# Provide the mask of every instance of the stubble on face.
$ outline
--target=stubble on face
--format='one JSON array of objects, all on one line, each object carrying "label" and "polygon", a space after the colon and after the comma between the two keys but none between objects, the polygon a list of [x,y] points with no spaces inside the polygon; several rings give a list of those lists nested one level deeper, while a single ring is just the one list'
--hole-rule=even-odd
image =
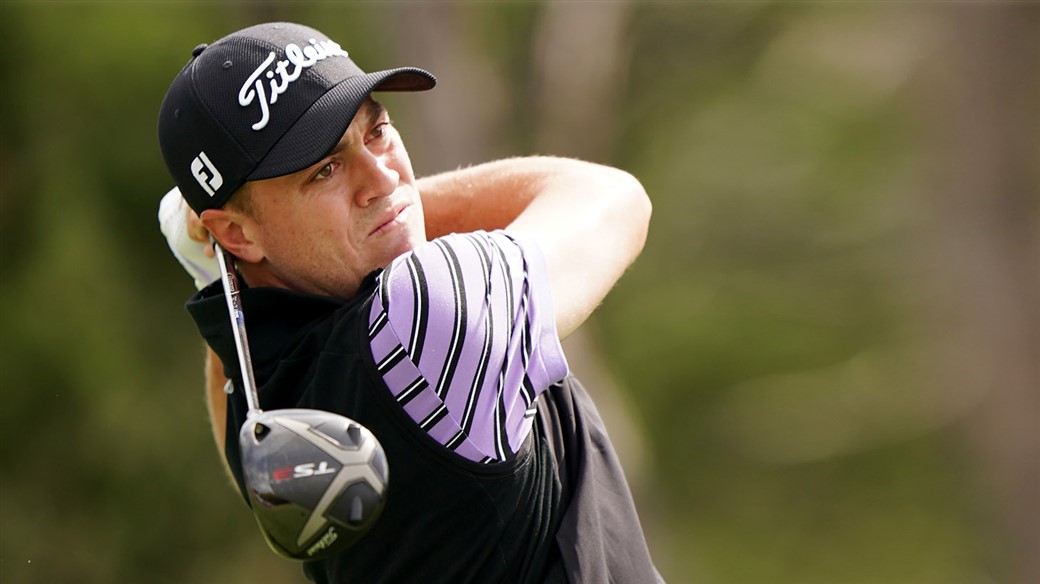
[{"label": "stubble on face", "polygon": [[423,210],[407,151],[382,106],[369,99],[356,115],[337,147],[318,163],[291,175],[258,181],[250,184],[250,206],[257,237],[264,250],[264,259],[257,265],[263,284],[348,299],[353,297],[365,276],[426,241]]}]

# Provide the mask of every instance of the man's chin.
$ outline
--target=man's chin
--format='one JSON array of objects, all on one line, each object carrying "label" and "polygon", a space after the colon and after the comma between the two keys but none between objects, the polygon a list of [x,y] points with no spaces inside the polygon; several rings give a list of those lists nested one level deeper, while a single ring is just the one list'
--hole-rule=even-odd
[{"label": "man's chin", "polygon": [[384,241],[380,242],[381,251],[380,256],[382,259],[378,267],[386,267],[395,259],[400,256],[410,252],[422,245],[426,243],[425,234],[403,229],[401,232],[393,235],[393,237],[387,237]]}]

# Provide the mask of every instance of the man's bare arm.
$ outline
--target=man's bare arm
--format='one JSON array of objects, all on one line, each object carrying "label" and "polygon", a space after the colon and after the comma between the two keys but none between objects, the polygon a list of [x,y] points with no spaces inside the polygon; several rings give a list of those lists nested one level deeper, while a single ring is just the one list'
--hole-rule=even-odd
[{"label": "man's bare arm", "polygon": [[225,443],[226,429],[227,396],[224,390],[227,379],[224,375],[222,363],[212,349],[206,346],[205,376],[206,390],[206,401],[213,437],[229,476],[232,476],[223,455]]},{"label": "man's bare arm", "polygon": [[642,249],[646,238],[651,211],[651,204],[641,184],[631,175],[621,170],[577,160],[547,157],[532,157],[500,160],[424,178],[418,183],[427,219],[427,231],[431,238],[448,233],[501,228],[531,237],[539,243],[547,260],[559,336],[564,338],[580,326],[602,300]]}]

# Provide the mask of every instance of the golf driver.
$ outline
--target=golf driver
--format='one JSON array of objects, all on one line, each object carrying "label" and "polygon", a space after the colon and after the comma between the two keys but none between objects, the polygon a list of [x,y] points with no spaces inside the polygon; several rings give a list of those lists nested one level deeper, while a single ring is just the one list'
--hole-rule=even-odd
[{"label": "golf driver", "polygon": [[351,419],[325,411],[306,409],[282,409],[265,412],[260,409],[246,333],[243,311],[232,256],[213,241],[231,322],[248,409],[247,418],[239,433],[239,439],[243,476],[251,507],[267,543],[278,554],[289,559],[310,560],[328,557],[358,541],[376,521],[384,505],[388,481],[388,463],[380,443],[368,429]]}]

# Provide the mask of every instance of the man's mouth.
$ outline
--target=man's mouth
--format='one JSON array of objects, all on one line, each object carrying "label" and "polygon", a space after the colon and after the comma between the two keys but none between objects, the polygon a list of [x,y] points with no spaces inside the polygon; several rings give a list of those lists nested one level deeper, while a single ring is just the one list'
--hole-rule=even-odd
[{"label": "man's mouth", "polygon": [[369,237],[377,236],[383,233],[391,230],[397,225],[403,223],[403,217],[410,207],[409,203],[401,205],[396,205],[390,209],[382,216],[381,221],[377,227],[369,233]]}]

